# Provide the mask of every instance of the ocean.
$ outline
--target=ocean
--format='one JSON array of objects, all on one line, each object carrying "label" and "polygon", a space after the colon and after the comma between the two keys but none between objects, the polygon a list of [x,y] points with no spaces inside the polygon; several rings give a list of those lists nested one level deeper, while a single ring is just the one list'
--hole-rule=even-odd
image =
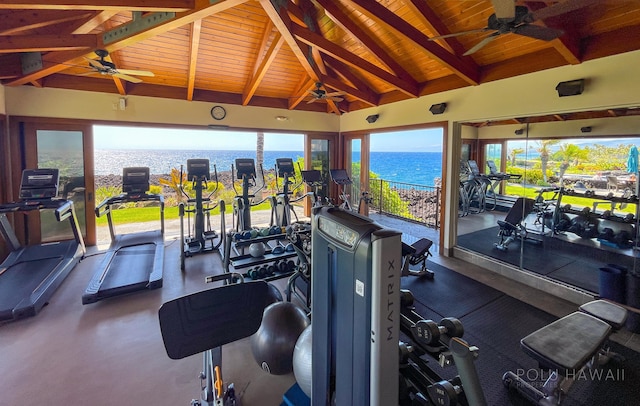
[{"label": "ocean", "polygon": [[[215,163],[218,172],[229,171],[236,158],[251,158],[256,159],[256,151],[247,151],[219,150],[214,151],[196,150],[171,150],[95,149],[95,175],[122,174],[122,167],[139,166],[149,167],[152,174],[169,174],[172,168],[180,169],[181,165],[185,165],[188,158],[209,158],[212,168]],[[435,177],[441,177],[442,152],[371,152],[370,159],[371,171],[379,175],[380,179],[397,182],[426,185],[433,185]],[[294,161],[304,156],[302,151],[264,151],[265,169],[270,169],[275,163],[276,158],[291,157]],[[360,152],[353,152],[353,162],[360,162]]]}]

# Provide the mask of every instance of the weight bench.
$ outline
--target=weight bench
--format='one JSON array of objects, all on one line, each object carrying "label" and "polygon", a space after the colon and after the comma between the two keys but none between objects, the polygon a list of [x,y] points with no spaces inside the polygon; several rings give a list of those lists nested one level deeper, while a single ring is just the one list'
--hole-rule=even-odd
[{"label": "weight bench", "polygon": [[504,220],[498,220],[497,222],[500,228],[498,234],[501,240],[497,243],[494,243],[494,247],[502,251],[506,251],[509,244],[519,237],[524,241],[527,237],[527,232],[526,228],[522,223],[525,218],[531,213],[535,204],[535,199],[520,197],[515,202],[507,214]]},{"label": "weight bench", "polygon": [[[401,276],[408,276],[425,277],[432,280],[434,276],[434,272],[426,268],[426,261],[431,254],[430,249],[434,242],[426,238],[423,238],[410,245],[402,242],[402,257],[403,259]],[[409,265],[419,265],[421,266],[420,270],[411,270]]]},{"label": "weight bench", "polygon": [[[197,406],[205,405],[212,406],[235,404],[235,392],[232,383],[225,388],[222,379],[221,346],[248,337],[255,333],[261,325],[264,308],[269,304],[268,297],[269,287],[265,281],[252,281],[244,283],[231,284],[187,295],[164,303],[159,310],[159,321],[164,345],[170,359],[180,359],[203,352],[203,370],[200,375],[202,400],[193,400],[190,405]],[[232,273],[210,277],[211,281],[227,279]]]},{"label": "weight bench", "polygon": [[580,311],[572,313],[530,334],[521,340],[521,347],[526,354],[538,361],[540,368],[550,371],[540,391],[521,376],[531,375],[530,371],[518,370],[518,374],[508,371],[503,375],[503,382],[507,388],[515,390],[533,404],[544,406],[559,405],[575,380],[581,376],[588,369],[593,369],[605,364],[612,358],[622,361],[620,356],[609,351],[606,344],[611,333],[623,326],[627,316],[627,309],[603,300],[596,300],[580,306]]}]

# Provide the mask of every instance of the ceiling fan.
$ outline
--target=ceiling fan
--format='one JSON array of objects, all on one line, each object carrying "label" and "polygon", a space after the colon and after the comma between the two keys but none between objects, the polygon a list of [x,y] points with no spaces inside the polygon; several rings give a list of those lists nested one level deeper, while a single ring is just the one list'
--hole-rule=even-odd
[{"label": "ceiling fan", "polygon": [[456,33],[433,37],[429,40],[434,40],[481,32],[490,32],[490,34],[462,55],[466,56],[473,54],[502,34],[512,33],[546,41],[550,41],[559,37],[565,32],[561,30],[544,26],[532,24],[537,21],[567,13],[597,3],[599,0],[567,0],[531,12],[526,6],[517,6],[514,0],[492,0],[494,12],[488,19],[487,27],[479,29]]},{"label": "ceiling fan", "polygon": [[86,74],[94,74],[98,73],[102,75],[106,75],[115,77],[134,83],[139,83],[143,80],[130,75],[153,77],[155,73],[148,71],[121,69],[117,69],[114,63],[113,63],[104,59],[110,54],[105,50],[99,49],[94,52],[101,59],[97,60],[86,58],[89,64],[89,68],[93,71]]},{"label": "ceiling fan", "polygon": [[334,92],[328,93],[324,90],[320,88],[324,85],[320,82],[316,82],[316,89],[308,90],[312,97],[307,103],[312,103],[319,100],[331,100],[336,102],[340,102],[344,100],[343,96],[346,92]]}]

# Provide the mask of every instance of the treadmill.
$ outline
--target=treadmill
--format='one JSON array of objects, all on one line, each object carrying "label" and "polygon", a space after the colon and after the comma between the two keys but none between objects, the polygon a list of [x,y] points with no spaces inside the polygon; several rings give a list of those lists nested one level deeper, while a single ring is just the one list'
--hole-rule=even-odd
[{"label": "treadmill", "polygon": [[[162,279],[164,256],[164,199],[162,195],[148,194],[149,188],[149,167],[131,167],[123,169],[123,194],[106,199],[97,206],[95,210],[97,218],[106,214],[111,238],[111,244],[82,297],[82,304],[94,303],[102,299],[141,290],[161,288],[162,284]],[[116,235],[111,214],[113,206],[138,202],[157,202],[159,206],[161,229],[156,231],[138,232]]]},{"label": "treadmill", "polygon": [[[72,201],[56,198],[58,193],[59,173],[58,169],[29,169],[23,171],[19,195],[20,200],[13,203],[0,204],[0,233],[10,249],[10,253],[0,266],[0,322],[15,320],[36,315],[49,301],[54,293],[85,253],[84,241],[80,230]],[[42,210],[52,210],[58,222],[68,220],[74,236],[73,240],[50,242],[22,246],[17,237],[7,217],[7,213],[27,213]]]}]

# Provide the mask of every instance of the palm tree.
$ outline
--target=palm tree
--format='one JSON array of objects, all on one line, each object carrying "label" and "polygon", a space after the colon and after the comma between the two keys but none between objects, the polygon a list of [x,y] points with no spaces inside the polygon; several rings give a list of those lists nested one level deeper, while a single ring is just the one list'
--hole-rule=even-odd
[{"label": "palm tree", "polygon": [[561,181],[565,173],[571,164],[573,162],[577,164],[579,160],[587,159],[588,155],[588,151],[581,148],[574,144],[564,144],[559,147],[558,155],[562,161],[559,170],[559,177]]},{"label": "palm tree", "polygon": [[509,151],[511,166],[515,166],[516,162],[516,156],[525,152],[525,149],[523,148],[514,148]]},{"label": "palm tree", "polygon": [[261,167],[263,165],[264,157],[264,133],[262,132],[257,132],[256,158],[256,161],[257,167]]},{"label": "palm tree", "polygon": [[543,181],[546,183],[547,181],[547,173],[546,173],[548,161],[550,156],[549,151],[550,153],[549,147],[559,143],[559,140],[542,140],[537,142],[540,144],[537,150],[540,153],[541,167]]}]

